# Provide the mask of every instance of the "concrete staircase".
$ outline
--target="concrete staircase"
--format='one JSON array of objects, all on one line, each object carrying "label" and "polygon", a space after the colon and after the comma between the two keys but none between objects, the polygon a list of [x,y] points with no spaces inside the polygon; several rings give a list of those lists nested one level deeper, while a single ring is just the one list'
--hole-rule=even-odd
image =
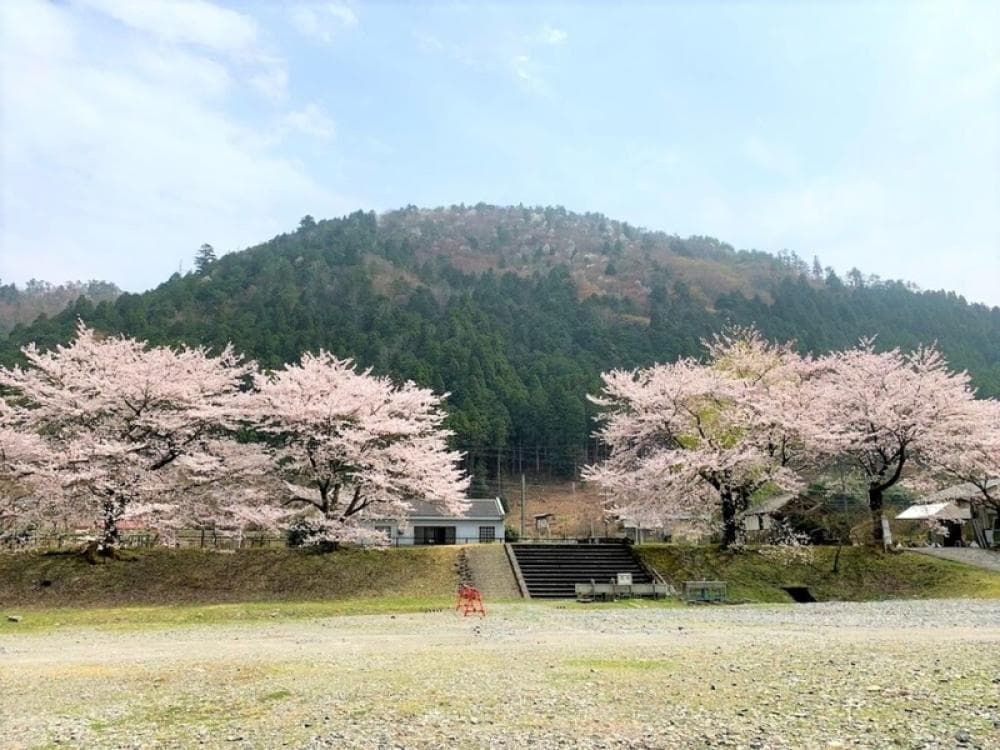
[{"label": "concrete staircase", "polygon": [[616,578],[618,573],[632,573],[633,583],[652,583],[653,579],[648,572],[633,555],[630,547],[624,544],[599,544],[515,543],[510,546],[516,566],[531,598],[575,598],[575,583],[606,583]]}]

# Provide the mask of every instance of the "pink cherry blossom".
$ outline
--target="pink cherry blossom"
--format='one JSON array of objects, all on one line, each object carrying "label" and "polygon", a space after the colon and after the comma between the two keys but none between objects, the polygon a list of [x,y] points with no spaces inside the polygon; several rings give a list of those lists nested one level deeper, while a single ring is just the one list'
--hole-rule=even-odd
[{"label": "pink cherry blossom", "polygon": [[817,376],[816,363],[795,353],[790,345],[772,345],[751,329],[731,329],[705,343],[710,357],[706,364],[689,359],[638,370],[605,372],[603,392],[592,400],[605,409],[604,422],[598,434],[612,449],[608,461],[585,469],[585,477],[602,485],[619,514],[666,519],[678,516],[700,518],[718,514],[722,517],[724,545],[738,543],[742,535],[738,515],[749,506],[752,496],[765,489],[795,491],[804,485],[798,470],[808,461],[807,436],[813,432],[812,381]]},{"label": "pink cherry blossom", "polygon": [[321,527],[314,537],[316,541],[384,541],[384,535],[367,535],[360,523],[363,518],[405,516],[413,499],[421,499],[452,513],[463,510],[468,480],[458,468],[461,455],[447,448],[448,431],[443,428],[442,397],[409,382],[396,386],[387,378],[357,371],[351,362],[322,352],[303,355],[299,364],[291,364],[271,374],[256,374],[253,391],[243,395],[240,401],[243,418],[254,429],[267,436],[275,469],[283,479],[286,505],[312,508],[319,518]]},{"label": "pink cherry blossom", "polygon": [[23,349],[28,367],[0,368],[0,386],[11,393],[2,416],[6,427],[42,436],[48,448],[46,470],[58,479],[58,488],[72,522],[98,528],[97,540],[99,549],[111,550],[119,540],[119,522],[126,518],[140,516],[152,526],[175,527],[185,501],[176,490],[183,485],[183,470],[199,464],[205,468],[208,440],[233,425],[231,400],[254,372],[254,366],[244,362],[228,347],[215,357],[203,348],[153,347],[130,338],[100,335],[80,322],[73,342],[44,352],[32,344]]},{"label": "pink cherry blossom", "polygon": [[817,449],[831,459],[845,461],[859,471],[866,485],[875,542],[882,541],[883,493],[902,479],[920,480],[941,472],[949,462],[956,466],[955,456],[967,452],[986,435],[982,425],[971,417],[978,409],[967,373],[951,371],[941,353],[935,347],[920,347],[907,355],[897,349],[885,352],[875,352],[874,340],[864,340],[856,348],[826,356],[819,364],[822,371],[815,399],[817,418],[813,442]]}]

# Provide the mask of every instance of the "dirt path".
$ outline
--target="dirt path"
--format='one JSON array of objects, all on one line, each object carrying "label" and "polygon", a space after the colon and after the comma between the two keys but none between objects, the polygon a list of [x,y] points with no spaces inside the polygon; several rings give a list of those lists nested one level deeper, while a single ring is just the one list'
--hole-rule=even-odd
[{"label": "dirt path", "polygon": [[481,590],[488,601],[517,599],[521,598],[514,575],[503,544],[467,545],[465,550],[472,574],[474,584]]},{"label": "dirt path", "polygon": [[973,548],[929,548],[916,548],[912,551],[985,569],[1000,572],[1000,552],[989,550]]}]

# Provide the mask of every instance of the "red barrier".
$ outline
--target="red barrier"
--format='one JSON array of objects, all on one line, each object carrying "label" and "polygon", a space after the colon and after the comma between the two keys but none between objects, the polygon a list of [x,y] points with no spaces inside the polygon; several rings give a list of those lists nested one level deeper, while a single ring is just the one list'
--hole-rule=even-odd
[{"label": "red barrier", "polygon": [[477,614],[482,617],[485,617],[486,613],[480,590],[474,587],[465,585],[460,585],[458,592],[458,598],[456,609],[466,616],[473,614]]}]

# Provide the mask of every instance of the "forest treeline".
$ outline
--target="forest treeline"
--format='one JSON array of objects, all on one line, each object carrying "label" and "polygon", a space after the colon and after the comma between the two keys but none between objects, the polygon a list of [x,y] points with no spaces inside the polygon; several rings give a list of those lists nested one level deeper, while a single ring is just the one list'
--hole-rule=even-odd
[{"label": "forest treeline", "polygon": [[113,300],[122,292],[113,284],[108,282],[93,280],[85,282],[71,281],[56,285],[32,278],[22,288],[12,283],[0,283],[0,336],[4,336],[18,323],[26,324],[32,322],[41,315],[56,315],[83,295],[96,303]]},{"label": "forest treeline", "polygon": [[218,348],[229,342],[267,368],[298,359],[301,352],[324,348],[382,373],[448,392],[449,426],[477,476],[540,466],[566,474],[595,457],[591,435],[595,410],[586,395],[598,391],[600,371],[702,355],[701,340],[729,323],[755,324],[767,338],[797,341],[801,350],[819,353],[852,346],[860,337],[876,335],[880,349],[937,342],[955,368],[968,370],[981,396],[1000,397],[1000,308],[969,303],[954,293],[917,291],[905,283],[870,278],[853,269],[843,280],[815,259],[810,265],[794,254],[739,251],[709,237],[682,238],[641,230],[596,214],[576,215],[561,208],[477,206],[430,210],[410,208],[380,216],[363,212],[319,223],[305,216],[298,229],[252,248],[198,264],[199,271],[173,277],[154,290],[95,304],[84,296],[62,312],[13,329],[0,346],[0,361],[17,362],[19,347],[32,340],[45,347],[71,339],[78,316],[99,330],[124,333],[158,344],[185,342]]}]

